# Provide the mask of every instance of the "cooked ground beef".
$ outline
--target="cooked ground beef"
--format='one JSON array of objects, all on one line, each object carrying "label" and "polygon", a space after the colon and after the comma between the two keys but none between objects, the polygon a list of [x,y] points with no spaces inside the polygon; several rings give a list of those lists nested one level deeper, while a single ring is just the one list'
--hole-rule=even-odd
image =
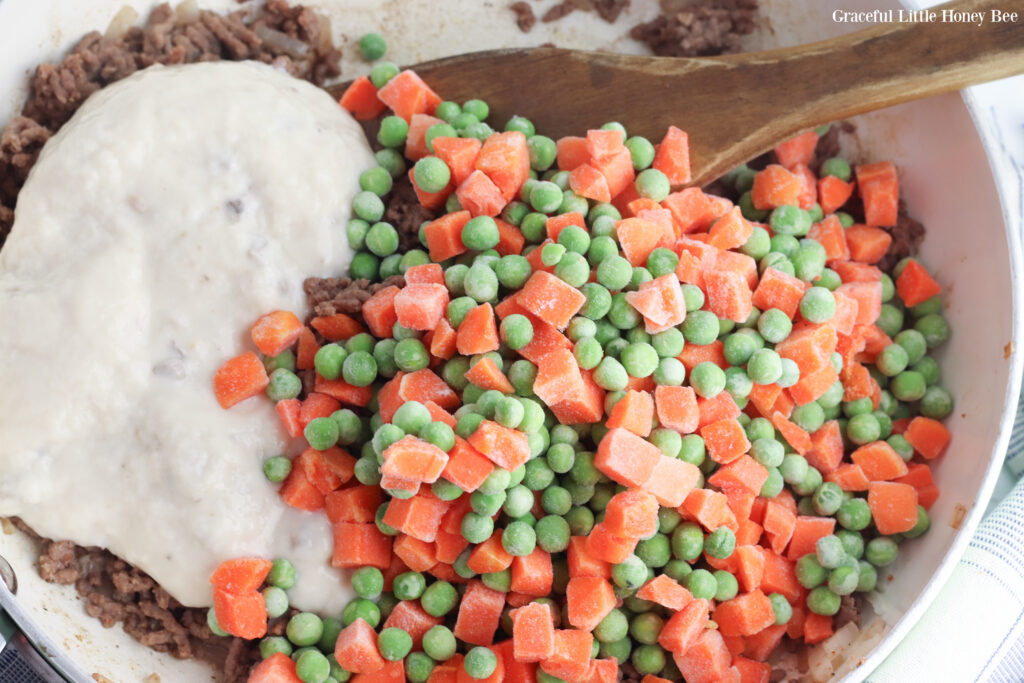
[{"label": "cooked ground beef", "polygon": [[614,23],[620,14],[631,5],[631,0],[562,0],[564,1],[551,7],[542,17],[542,21],[551,22],[560,19],[577,10],[596,12],[601,18],[610,23]]},{"label": "cooked ground beef", "polygon": [[[126,563],[104,549],[78,546],[69,541],[54,541],[42,538],[16,518],[13,523],[36,542],[38,550],[38,570],[44,581],[64,585],[74,585],[84,604],[86,613],[108,628],[120,623],[124,631],[143,645],[180,659],[200,657],[222,667],[227,683],[241,683],[246,680],[250,667],[259,657],[257,643],[238,638],[225,638],[214,635],[207,625],[206,609],[184,607],[144,572]],[[276,628],[283,628],[284,624],[275,624]]]},{"label": "cooked ground beef", "polygon": [[520,30],[524,32],[529,32],[536,23],[536,17],[531,6],[528,2],[522,0],[517,2],[512,3],[509,7],[516,15],[516,23]]},{"label": "cooked ground beef", "polygon": [[661,14],[650,21],[634,27],[630,33],[634,39],[647,43],[655,54],[665,56],[704,56],[735,52],[740,49],[740,37],[753,32],[758,0],[661,0]]},{"label": "cooked ground beef", "polygon": [[380,289],[389,286],[404,287],[404,276],[396,275],[375,284],[366,279],[353,279],[349,277],[329,278],[307,278],[304,282],[304,287],[310,307],[317,316],[327,316],[342,313],[360,317],[362,304]]},{"label": "cooked ground beef", "polygon": [[[237,60],[250,59],[282,66],[294,75],[320,84],[340,74],[340,51],[332,44],[327,25],[313,10],[299,5],[292,7],[284,0],[269,0],[257,15],[249,10],[240,10],[225,16],[202,10],[195,21],[179,24],[174,10],[166,3],[155,8],[144,27],[133,27],[120,37],[107,39],[96,31],[86,35],[60,63],[40,65],[31,79],[28,98],[19,117],[0,132],[0,246],[13,224],[15,200],[44,142],[68,120],[89,95],[105,86],[153,64],[178,64],[225,59]],[[297,51],[294,41],[299,41],[306,49]]]},{"label": "cooked ground beef", "polygon": [[898,261],[907,256],[915,255],[919,246],[925,237],[926,229],[921,223],[906,214],[905,206],[901,200],[896,227],[885,228],[892,235],[893,240],[888,251],[878,265],[883,270],[890,271]]}]

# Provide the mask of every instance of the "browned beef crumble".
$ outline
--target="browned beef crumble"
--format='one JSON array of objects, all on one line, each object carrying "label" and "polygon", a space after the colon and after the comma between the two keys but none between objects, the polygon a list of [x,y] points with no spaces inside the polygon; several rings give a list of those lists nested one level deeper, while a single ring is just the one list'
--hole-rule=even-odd
[{"label": "browned beef crumble", "polygon": [[[155,8],[143,27],[134,27],[118,38],[107,38],[96,32],[86,35],[60,63],[40,65],[31,79],[28,98],[20,115],[0,131],[0,246],[13,225],[15,200],[45,142],[63,125],[92,93],[153,64],[177,64],[222,60],[256,60],[284,68],[293,75],[320,84],[340,74],[340,51],[332,44],[328,23],[310,8],[289,5],[285,0],[268,0],[258,12],[243,9],[225,16],[202,10],[195,21],[179,25],[174,10],[166,3]],[[206,609],[184,607],[143,572],[103,549],[79,547],[70,542],[42,539],[21,523],[17,525],[36,540],[39,549],[38,570],[47,582],[75,586],[87,613],[108,628],[120,623],[125,632],[145,646],[181,659],[200,657],[222,667],[227,683],[245,682],[252,664],[259,659],[258,642],[215,636],[206,624]],[[283,632],[284,621],[271,624],[271,631]]]},{"label": "browned beef crumble", "polygon": [[[52,541],[39,536],[20,520],[14,519],[14,525],[31,537],[37,545],[39,575],[47,582],[63,585],[73,585],[83,602],[86,613],[108,628],[120,623],[124,631],[143,645],[180,659],[200,657],[221,666],[227,683],[244,683],[252,664],[259,659],[258,642],[233,637],[227,638],[214,635],[206,623],[206,609],[184,607],[145,573],[121,560],[105,549],[78,546],[69,541]],[[285,628],[283,621],[279,620],[270,626],[272,630]]]},{"label": "browned beef crumble", "polygon": [[754,19],[758,6],[758,0],[661,0],[661,14],[650,21],[634,27],[630,35],[635,39],[647,44],[655,54],[663,56],[707,56],[740,51],[740,37],[749,34],[754,30]]},{"label": "browned beef crumble", "polygon": [[515,15],[518,28],[525,33],[530,31],[536,23],[537,19],[530,4],[522,0],[517,2],[512,3],[509,7]]},{"label": "browned beef crumble", "polygon": [[19,116],[0,132],[0,246],[13,224],[15,199],[46,140],[63,125],[92,93],[139,70],[155,64],[179,64],[226,59],[235,60],[256,60],[281,66],[294,75],[320,84],[340,74],[340,51],[332,45],[328,23],[311,9],[299,5],[291,6],[284,0],[269,0],[258,14],[243,9],[225,16],[202,10],[196,21],[179,25],[174,11],[167,3],[154,8],[144,27],[133,27],[120,37],[108,39],[97,32],[88,33],[59,64],[40,64],[31,80],[28,98]]},{"label": "browned beef crumble", "polygon": [[304,287],[310,307],[317,316],[327,316],[343,313],[357,317],[361,315],[362,304],[379,290],[389,286],[404,287],[404,276],[395,274],[381,282],[372,282],[366,279],[353,279],[349,277],[327,278],[309,277],[304,282]]},{"label": "browned beef crumble", "polygon": [[[564,0],[549,9],[543,16],[542,21],[551,22],[562,18],[577,10],[594,12],[607,22],[614,23],[622,12],[631,5],[631,0]],[[525,29],[520,25],[521,29],[528,32],[529,28]],[[532,8],[529,13],[532,17]],[[515,3],[521,5],[526,3]]]}]

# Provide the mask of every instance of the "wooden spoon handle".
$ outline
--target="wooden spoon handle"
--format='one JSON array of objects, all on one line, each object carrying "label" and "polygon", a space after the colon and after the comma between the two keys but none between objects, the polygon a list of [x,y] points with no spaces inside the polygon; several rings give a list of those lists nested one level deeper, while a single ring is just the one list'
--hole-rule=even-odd
[{"label": "wooden spoon handle", "polygon": [[[931,20],[900,23],[885,23],[836,38],[794,48],[716,58],[715,79],[722,84],[712,92],[700,94],[718,101],[709,106],[727,106],[730,101],[757,108],[763,127],[728,130],[738,117],[723,117],[715,139],[694,140],[702,168],[695,173],[695,181],[707,182],[743,160],[764,151],[764,140],[778,141],[807,127],[1024,72],[1024,2],[1001,0],[959,0],[930,9]],[[982,15],[981,24],[943,21],[943,11]],[[993,11],[1017,13],[1016,21],[993,21]],[[716,151],[729,151],[729,158],[717,158]],[[750,141],[746,146],[736,144],[739,140]]]}]

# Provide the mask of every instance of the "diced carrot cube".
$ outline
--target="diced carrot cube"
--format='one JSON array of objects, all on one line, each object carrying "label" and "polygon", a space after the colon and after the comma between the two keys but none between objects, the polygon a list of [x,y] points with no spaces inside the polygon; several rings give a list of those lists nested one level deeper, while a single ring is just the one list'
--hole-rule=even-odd
[{"label": "diced carrot cube", "polygon": [[927,300],[941,292],[941,287],[921,264],[914,259],[910,259],[896,279],[896,289],[903,303],[908,307],[915,306]]},{"label": "diced carrot cube", "polygon": [[713,531],[722,526],[726,526],[735,531],[738,527],[735,515],[728,506],[727,498],[724,494],[708,489],[694,489],[687,497],[680,511],[684,512],[701,524],[707,531]]},{"label": "diced carrot cube", "polygon": [[641,490],[633,489],[615,494],[607,503],[603,523],[609,532],[616,536],[631,538],[647,538],[657,532],[659,503],[652,495]]},{"label": "diced carrot cube", "polygon": [[670,126],[661,142],[657,147],[652,167],[663,172],[668,178],[671,185],[682,185],[690,182],[691,178],[688,139],[687,133],[674,126]]},{"label": "diced carrot cube", "polygon": [[951,439],[950,431],[940,422],[934,419],[921,416],[917,416],[911,420],[904,434],[904,436],[912,447],[926,459],[935,459],[944,453]]},{"label": "diced carrot cube", "polygon": [[819,137],[813,129],[802,133],[774,147],[774,152],[780,165],[790,170],[798,164],[809,164],[813,157],[815,148]]},{"label": "diced carrot cube", "polygon": [[475,170],[454,190],[461,206],[473,216],[497,216],[508,202],[504,197],[500,188],[481,170]]},{"label": "diced carrot cube", "polygon": [[722,634],[728,636],[745,636],[754,634],[773,624],[775,620],[774,612],[771,602],[763,592],[756,589],[720,603],[714,609],[712,617],[718,625]]},{"label": "diced carrot cube", "polygon": [[443,519],[452,504],[436,498],[427,488],[419,493],[407,499],[392,498],[383,519],[384,523],[410,536],[426,542],[433,542]]},{"label": "diced carrot cube", "polygon": [[534,272],[517,296],[517,302],[538,317],[559,329],[564,329],[573,315],[577,313],[585,302],[585,296],[576,289],[555,276],[545,272]]},{"label": "diced carrot cube", "polygon": [[302,683],[296,673],[296,662],[282,652],[278,652],[258,663],[250,673],[246,683]]},{"label": "diced carrot cube", "polygon": [[661,574],[645,583],[637,592],[637,598],[654,602],[673,611],[679,611],[694,599],[689,591],[667,575]]},{"label": "diced carrot cube", "polygon": [[217,622],[226,632],[237,637],[248,639],[255,639],[263,637],[267,631],[267,614],[262,595],[254,590],[237,593],[218,587],[213,590],[213,607]]},{"label": "diced carrot cube", "polygon": [[686,652],[697,640],[704,631],[709,618],[709,604],[707,600],[701,599],[693,599],[670,617],[663,627],[658,638],[658,643],[667,650],[677,655]]},{"label": "diced carrot cube", "polygon": [[476,161],[476,169],[485,173],[498,188],[505,203],[512,200],[529,176],[530,168],[530,160],[526,137],[521,131],[507,131],[492,134],[484,141]]},{"label": "diced carrot cube", "polygon": [[597,169],[605,178],[608,184],[610,195],[615,198],[626,190],[632,188],[635,178],[635,173],[630,152],[623,148],[614,154],[596,159],[589,159],[589,163]]},{"label": "diced carrot cube", "polygon": [[631,390],[615,405],[606,422],[606,426],[610,428],[622,427],[642,437],[646,437],[650,435],[654,413],[654,401],[650,393]]},{"label": "diced carrot cube", "polygon": [[530,458],[530,450],[527,435],[520,431],[506,427],[489,420],[484,420],[467,440],[478,451],[497,465],[511,471],[524,464]]},{"label": "diced carrot cube", "polygon": [[340,522],[333,525],[334,549],[331,561],[332,566],[338,568],[354,568],[364,566],[374,566],[385,570],[391,563],[391,538],[381,533],[375,523],[360,523]]},{"label": "diced carrot cube", "polygon": [[667,507],[680,507],[688,495],[699,483],[700,471],[695,465],[663,454],[654,467],[649,479],[639,487],[653,495],[660,505]]},{"label": "diced carrot cube", "polygon": [[870,481],[860,466],[852,463],[846,463],[840,465],[834,470],[824,476],[824,480],[837,484],[843,491],[867,491]]},{"label": "diced carrot cube", "polygon": [[752,309],[752,293],[743,275],[729,271],[711,271],[704,274],[704,278],[708,309],[720,317],[737,322],[743,322],[749,317]]},{"label": "diced carrot cube", "polygon": [[729,212],[715,220],[709,230],[710,238],[708,244],[723,250],[738,248],[744,244],[753,232],[753,226],[743,218],[739,206],[732,208]]},{"label": "diced carrot cube", "polygon": [[281,501],[292,507],[308,511],[315,511],[324,508],[324,493],[310,482],[303,468],[294,466],[278,491]]},{"label": "diced carrot cube", "polygon": [[802,186],[800,178],[780,165],[772,164],[755,174],[752,190],[752,201],[755,208],[760,209],[772,209],[784,205],[798,205],[799,196]]},{"label": "diced carrot cube", "polygon": [[550,606],[542,603],[532,602],[512,611],[513,629],[512,643],[515,660],[522,662],[540,662],[552,656],[554,652],[554,624]]},{"label": "diced carrot cube", "polygon": [[599,202],[609,202],[612,198],[607,181],[603,174],[590,164],[584,163],[574,168],[570,173],[569,182],[570,188],[578,195]]},{"label": "diced carrot cube", "polygon": [[411,121],[413,115],[418,113],[432,114],[437,105],[441,103],[441,98],[414,72],[410,70],[404,70],[377,91],[378,98],[400,117],[404,118],[407,122]]},{"label": "diced carrot cube", "polygon": [[587,537],[572,536],[567,551],[567,560],[570,577],[583,576],[592,576],[606,578],[611,578],[611,568],[609,563],[594,556],[589,551]]},{"label": "diced carrot cube", "polygon": [[451,172],[453,182],[457,185],[461,184],[475,169],[475,163],[482,146],[481,140],[470,137],[465,138],[440,136],[433,139],[432,144],[436,155],[445,162]]},{"label": "diced carrot cube", "polygon": [[518,556],[514,558],[511,570],[511,590],[536,597],[544,597],[550,593],[553,580],[553,568],[550,554],[537,547],[529,556]]},{"label": "diced carrot cube", "polygon": [[442,284],[408,284],[395,296],[394,303],[398,323],[407,328],[420,331],[433,330],[437,325],[444,314],[449,301],[448,289]]},{"label": "diced carrot cube", "polygon": [[446,409],[455,408],[461,404],[457,395],[442,379],[429,369],[423,369],[410,373],[403,374],[398,381],[398,396],[405,401],[415,400],[425,404],[431,401]]},{"label": "diced carrot cube", "polygon": [[782,272],[774,268],[766,268],[757,286],[752,295],[752,304],[762,310],[777,308],[791,318],[795,317],[801,299],[806,288],[807,284],[795,277]]},{"label": "diced carrot cube", "polygon": [[872,514],[872,519],[879,533],[886,535],[906,532],[913,528],[917,522],[918,493],[913,486],[894,482],[874,481],[869,485],[868,494],[868,504]]},{"label": "diced carrot cube", "polygon": [[662,454],[658,447],[625,429],[617,428],[611,430],[601,439],[594,461],[595,466],[604,474],[613,480],[625,486],[637,487],[648,481]]},{"label": "diced carrot cube", "polygon": [[841,208],[851,197],[855,186],[855,182],[845,182],[834,176],[826,176],[818,180],[818,189],[819,203],[822,209],[825,214],[831,214]]},{"label": "diced carrot cube", "polygon": [[795,518],[793,533],[788,548],[787,557],[791,560],[796,560],[808,553],[814,552],[817,540],[832,533],[835,527],[835,519],[831,518],[799,515]]},{"label": "diced carrot cube", "polygon": [[371,626],[362,618],[358,618],[340,632],[334,650],[334,655],[339,665],[346,671],[359,674],[376,672],[383,668],[386,662],[379,652],[377,645],[377,634]]},{"label": "diced carrot cube", "polygon": [[[466,248],[462,242],[461,237],[462,229],[472,216],[468,210],[461,210],[456,212],[445,214],[425,225],[424,232],[431,260],[435,262],[441,262],[465,252]],[[375,336],[383,336],[374,332]]]},{"label": "diced carrot cube", "polygon": [[559,629],[554,631],[554,652],[551,657],[544,660],[540,663],[540,668],[548,674],[564,680],[576,680],[585,675],[589,669],[590,655],[593,642],[593,635],[586,631],[567,629]]},{"label": "diced carrot cube", "polygon": [[380,115],[386,108],[386,104],[379,99],[377,87],[365,76],[360,76],[355,79],[344,92],[339,101],[340,106],[347,110],[359,121],[369,121]]},{"label": "diced carrot cube", "polygon": [[269,378],[262,362],[256,354],[251,352],[247,352],[224,363],[217,371],[214,377],[214,391],[217,399],[222,408],[227,409],[244,400],[262,393],[269,383]]},{"label": "diced carrot cube", "polygon": [[586,229],[586,225],[584,219],[583,214],[579,212],[569,212],[550,217],[546,220],[545,227],[547,237],[556,242],[560,234],[566,227],[575,226]]},{"label": "diced carrot cube", "polygon": [[557,165],[560,170],[572,170],[589,160],[589,154],[587,148],[587,139],[583,137],[567,136],[559,139],[556,143],[557,159]]},{"label": "diced carrot cube", "polygon": [[592,529],[587,538],[586,550],[589,555],[599,560],[612,564],[617,564],[625,560],[635,549],[639,539],[635,537],[625,537],[613,535],[603,523],[598,523]]},{"label": "diced carrot cube", "polygon": [[570,578],[566,588],[567,611],[569,623],[576,628],[586,631],[591,631],[615,608],[617,600],[612,585],[606,579],[599,577],[586,577],[582,576]]},{"label": "diced carrot cube", "polygon": [[721,464],[726,464],[736,459],[749,450],[750,445],[742,425],[735,419],[724,419],[701,427],[699,431],[704,440],[709,458]]},{"label": "diced carrot cube", "polygon": [[478,580],[471,580],[468,585],[460,603],[457,620],[453,630],[456,637],[474,645],[486,646],[492,644],[505,603],[505,598],[503,593],[490,589]]},{"label": "diced carrot cube", "polygon": [[876,441],[857,448],[851,455],[851,460],[862,469],[869,481],[885,481],[904,476],[908,470],[906,463],[886,441]]},{"label": "diced carrot cube", "polygon": [[616,233],[624,256],[634,267],[645,265],[649,255],[659,244],[662,232],[658,225],[636,218],[626,218],[616,223]]},{"label": "diced carrot cube", "polygon": [[761,489],[768,477],[768,470],[748,455],[742,454],[737,458],[719,468],[715,472],[707,481],[713,485],[723,490],[727,489],[738,488],[756,495],[760,493]]},{"label": "diced carrot cube", "polygon": [[362,310],[363,317],[372,334],[379,338],[392,338],[394,324],[397,320],[394,301],[400,290],[394,286],[389,286],[379,290],[363,303]]},{"label": "diced carrot cube", "polygon": [[896,226],[898,215],[899,185],[895,166],[890,161],[856,166],[857,181],[864,206],[865,222],[873,226]]}]

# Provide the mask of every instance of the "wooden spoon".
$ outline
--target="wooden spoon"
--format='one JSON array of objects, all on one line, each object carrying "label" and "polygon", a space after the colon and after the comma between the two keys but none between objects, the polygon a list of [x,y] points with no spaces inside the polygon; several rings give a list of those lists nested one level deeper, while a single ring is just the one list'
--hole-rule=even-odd
[{"label": "wooden spoon", "polygon": [[[659,140],[669,125],[676,125],[689,133],[693,185],[705,184],[804,129],[876,109],[1024,72],[1024,3],[1020,0],[960,0],[935,7],[935,21],[912,23],[883,23],[840,37],[795,47],[761,52],[700,58],[651,57],[550,48],[510,49],[468,53],[412,66],[444,99],[459,101],[479,97],[490,104],[492,120],[502,123],[517,113],[532,119],[539,131],[553,137],[575,134],[616,119],[631,133]],[[984,13],[983,24],[941,22],[943,10]],[[993,22],[992,11],[1017,12],[1016,22]]]}]

